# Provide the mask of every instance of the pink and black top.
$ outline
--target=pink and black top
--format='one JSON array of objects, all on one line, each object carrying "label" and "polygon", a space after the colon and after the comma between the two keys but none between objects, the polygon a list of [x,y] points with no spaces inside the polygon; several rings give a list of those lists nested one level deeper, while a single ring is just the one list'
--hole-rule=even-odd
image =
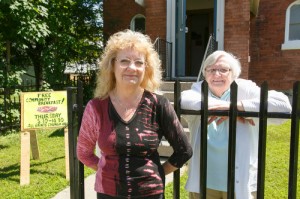
[{"label": "pink and black top", "polygon": [[[96,192],[112,196],[121,196],[129,198],[139,198],[152,195],[163,194],[165,177],[163,169],[157,149],[163,136],[168,140],[174,151],[168,160],[173,166],[180,168],[192,155],[192,149],[185,134],[182,126],[171,104],[165,97],[146,91],[145,91],[136,111],[130,121],[124,122],[118,114],[109,98],[101,100],[97,98],[90,100],[85,109],[82,120],[77,146],[77,155],[79,160],[84,164],[91,167],[97,167],[95,187]],[[96,144],[97,142],[101,152],[100,159],[94,153]]]}]

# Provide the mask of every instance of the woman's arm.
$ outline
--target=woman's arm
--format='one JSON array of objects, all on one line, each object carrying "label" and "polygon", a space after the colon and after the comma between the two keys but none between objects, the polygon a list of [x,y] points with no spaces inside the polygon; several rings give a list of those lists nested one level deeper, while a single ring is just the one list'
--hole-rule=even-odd
[{"label": "woman's arm", "polygon": [[[257,86],[255,82],[248,80],[238,79],[236,81],[238,85],[238,93],[239,99],[240,99],[245,111],[249,111],[258,112],[260,107],[260,97],[261,87]],[[272,90],[268,91],[268,112],[291,112],[292,109],[289,101],[288,97],[281,92],[275,91],[276,90]]]},{"label": "woman's arm", "polygon": [[[256,85],[255,83],[250,80],[243,80],[239,79],[238,81],[237,79],[238,87],[238,94],[242,104],[245,111],[254,112],[259,112],[260,104],[260,96],[261,88]],[[292,109],[290,102],[287,96],[280,92],[274,90],[270,90],[269,92],[268,90],[268,112],[284,112],[289,113],[293,110]],[[269,124],[280,124],[287,120],[282,119],[272,118],[271,118],[267,120]]]},{"label": "woman's arm", "polygon": [[198,83],[193,83],[191,89],[187,90],[181,92],[181,102],[180,100],[181,107],[182,109],[191,110],[200,110],[201,108],[201,88],[202,82],[196,82]]},{"label": "woman's arm", "polygon": [[164,162],[162,166],[163,166],[164,171],[165,175],[169,175],[168,174],[173,172],[177,170],[179,168],[175,167],[167,161],[165,162]]},{"label": "woman's arm", "polygon": [[187,136],[180,122],[172,105],[166,98],[162,97],[160,101],[159,109],[159,113],[160,127],[163,131],[163,135],[168,141],[172,147],[174,152],[172,154],[164,165],[164,169],[166,173],[172,172],[178,168],[182,167],[184,163],[186,163],[191,157],[193,152]]},{"label": "woman's arm", "polygon": [[96,124],[95,123],[95,115],[94,110],[92,106],[92,103],[89,102],[86,107],[83,116],[77,142],[77,156],[80,161],[85,165],[95,170],[97,170],[97,164],[99,159],[95,154],[95,148],[97,140],[97,133],[95,129]]}]

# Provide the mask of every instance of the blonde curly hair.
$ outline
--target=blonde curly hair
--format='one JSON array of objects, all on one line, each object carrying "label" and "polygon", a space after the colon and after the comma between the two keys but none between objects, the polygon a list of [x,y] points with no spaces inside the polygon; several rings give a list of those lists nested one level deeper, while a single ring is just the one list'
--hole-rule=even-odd
[{"label": "blonde curly hair", "polygon": [[106,46],[100,60],[99,65],[99,71],[97,75],[97,83],[94,94],[94,97],[101,98],[106,98],[110,91],[114,89],[116,85],[116,81],[114,71],[114,61],[119,51],[127,48],[131,48],[144,55],[147,65],[145,68],[145,73],[144,78],[140,86],[145,89],[149,91],[154,92],[160,87],[162,75],[161,65],[161,61],[158,54],[155,49],[150,37],[141,33],[126,29],[122,31],[116,33],[111,36],[107,42]]}]

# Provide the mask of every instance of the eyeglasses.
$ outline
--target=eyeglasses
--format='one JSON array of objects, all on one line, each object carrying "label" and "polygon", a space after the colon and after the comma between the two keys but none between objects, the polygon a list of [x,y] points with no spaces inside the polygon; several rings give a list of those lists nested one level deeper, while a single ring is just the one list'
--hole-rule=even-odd
[{"label": "eyeglasses", "polygon": [[114,60],[118,61],[121,68],[128,68],[132,63],[136,66],[135,67],[140,69],[145,67],[146,66],[146,62],[142,60],[132,60],[124,58],[125,59],[117,59],[117,58]]},{"label": "eyeglasses", "polygon": [[223,75],[227,75],[231,69],[227,68],[217,68],[219,69],[215,68],[211,68],[213,69],[206,69],[205,71],[209,74],[215,74],[218,70],[219,74]]}]

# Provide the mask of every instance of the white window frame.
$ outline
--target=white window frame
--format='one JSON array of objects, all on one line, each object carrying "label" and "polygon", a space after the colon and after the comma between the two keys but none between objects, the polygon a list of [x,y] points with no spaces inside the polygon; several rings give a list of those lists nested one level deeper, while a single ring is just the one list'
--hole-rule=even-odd
[{"label": "white window frame", "polygon": [[284,42],[281,47],[282,50],[289,50],[296,49],[300,49],[300,40],[289,40],[290,21],[290,10],[293,5],[297,5],[298,3],[300,6],[300,0],[294,1],[296,2],[291,3],[287,9],[286,13],[285,28],[285,37]]},{"label": "white window frame", "polygon": [[[145,16],[141,14],[136,14],[138,15],[135,15],[132,19],[130,23],[130,29],[134,31],[135,29],[135,19],[138,18],[144,18],[146,22],[146,17]],[[145,29],[144,32],[146,31]],[[145,28],[146,30],[146,27]]]}]

